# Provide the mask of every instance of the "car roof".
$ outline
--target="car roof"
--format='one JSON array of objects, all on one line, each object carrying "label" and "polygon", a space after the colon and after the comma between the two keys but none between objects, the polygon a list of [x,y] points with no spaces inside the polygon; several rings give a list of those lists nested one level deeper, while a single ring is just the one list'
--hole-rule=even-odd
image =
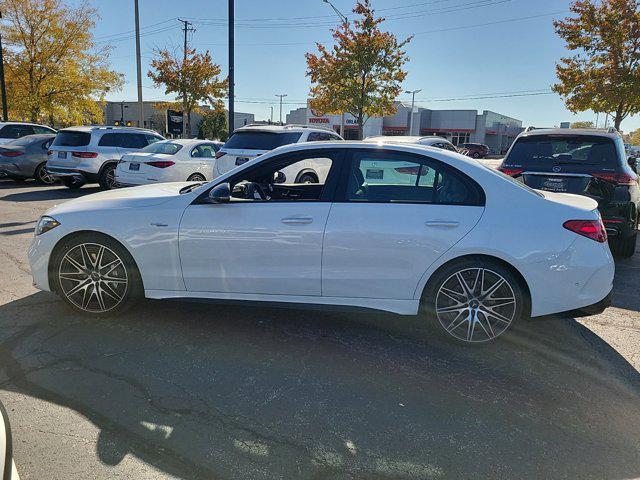
[{"label": "car roof", "polygon": [[325,132],[330,133],[335,133],[332,129],[323,127],[304,125],[279,125],[257,124],[252,124],[241,127],[235,130],[234,133],[246,131],[259,131],[275,133],[284,133],[293,132],[297,133],[307,131]]},{"label": "car roof", "polygon": [[66,131],[71,131],[93,133],[93,132],[112,133],[150,133],[157,134],[157,132],[153,130],[136,127],[103,126],[93,125],[88,126],[77,126],[69,127],[59,130],[63,132]]},{"label": "car roof", "polygon": [[372,143],[376,143],[380,142],[389,143],[416,144],[420,144],[424,142],[445,142],[450,143],[450,141],[444,137],[434,136],[383,136],[375,136],[367,137],[363,142]]},{"label": "car roof", "polygon": [[615,139],[620,138],[620,134],[616,130],[610,129],[605,129],[587,128],[583,129],[555,128],[549,128],[537,129],[529,128],[521,133],[518,137],[527,137],[547,135],[583,136],[598,136]]},{"label": "car roof", "polygon": [[13,121],[9,121],[5,122],[0,122],[0,127],[7,125],[20,125],[39,126],[49,128],[53,129],[54,128],[48,126],[48,125],[41,124],[29,122]]},{"label": "car roof", "polygon": [[219,142],[210,140],[202,139],[165,139],[155,143],[171,143],[183,145],[193,145],[201,143],[221,143]]}]

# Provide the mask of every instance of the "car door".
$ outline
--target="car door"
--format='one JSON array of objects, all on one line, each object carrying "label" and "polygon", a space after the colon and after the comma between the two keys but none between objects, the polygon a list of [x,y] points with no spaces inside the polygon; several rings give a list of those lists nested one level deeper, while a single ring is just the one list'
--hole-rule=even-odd
[{"label": "car door", "polygon": [[484,193],[479,185],[467,176],[447,165],[426,156],[389,150],[356,150],[346,163],[342,180],[328,219],[324,238],[322,268],[322,296],[340,297],[399,299],[413,299],[417,285],[428,267],[467,234],[478,222],[484,210]]},{"label": "car door", "polygon": [[[224,294],[245,294],[311,296],[321,296],[321,258],[324,229],[337,183],[337,172],[340,167],[341,150],[323,149],[280,155],[245,168],[227,180],[234,194],[228,203],[216,204],[206,203],[207,195],[202,196],[186,209],[181,222],[179,244],[184,281],[188,291],[201,292],[216,292]],[[332,171],[324,184],[285,185],[273,183],[281,169],[299,162],[305,162],[309,158],[326,158],[332,161]],[[266,179],[271,179],[268,187],[269,199],[258,198],[254,195],[245,198],[246,191]]]}]

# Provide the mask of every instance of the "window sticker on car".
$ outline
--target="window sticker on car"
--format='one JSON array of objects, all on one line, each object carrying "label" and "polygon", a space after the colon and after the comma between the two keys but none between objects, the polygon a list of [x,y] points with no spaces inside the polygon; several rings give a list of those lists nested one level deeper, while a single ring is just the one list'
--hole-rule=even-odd
[{"label": "window sticker on car", "polygon": [[381,169],[367,169],[366,172],[366,178],[369,179],[374,179],[378,180],[383,179],[384,171]]}]

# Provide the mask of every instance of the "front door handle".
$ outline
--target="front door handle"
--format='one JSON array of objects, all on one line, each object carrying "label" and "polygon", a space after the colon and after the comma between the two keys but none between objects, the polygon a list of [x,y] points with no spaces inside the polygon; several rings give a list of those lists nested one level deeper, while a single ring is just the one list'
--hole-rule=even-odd
[{"label": "front door handle", "polygon": [[428,227],[441,228],[454,228],[459,226],[459,222],[455,221],[446,221],[437,220],[433,221],[427,221],[424,225]]},{"label": "front door handle", "polygon": [[312,217],[302,216],[293,216],[291,217],[287,217],[282,219],[281,222],[288,225],[301,225],[310,224],[314,221]]}]

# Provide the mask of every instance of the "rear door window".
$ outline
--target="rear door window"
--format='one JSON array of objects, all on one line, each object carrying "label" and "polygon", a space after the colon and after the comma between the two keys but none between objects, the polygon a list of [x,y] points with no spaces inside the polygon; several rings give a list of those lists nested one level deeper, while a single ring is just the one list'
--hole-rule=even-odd
[{"label": "rear door window", "polygon": [[121,138],[119,147],[130,149],[141,149],[149,145],[149,144],[144,134],[122,133],[124,134],[119,134]]},{"label": "rear door window", "polygon": [[0,138],[4,138],[15,139],[20,138],[24,136],[34,134],[34,130],[32,126],[28,125],[6,125],[0,129]]},{"label": "rear door window", "polygon": [[46,127],[38,126],[33,126],[33,129],[36,134],[48,134],[55,133],[55,131]]},{"label": "rear door window", "polygon": [[296,132],[279,133],[263,131],[241,131],[233,134],[225,144],[223,148],[228,149],[268,150],[274,149],[280,146],[299,142],[302,133]]},{"label": "rear door window", "polygon": [[618,157],[615,142],[611,139],[606,137],[577,135],[536,135],[529,137],[523,137],[517,140],[508,156],[504,161],[505,165],[517,165],[527,171],[548,171],[555,166],[562,166],[564,170],[585,170],[604,167],[609,168],[614,168],[618,166]]},{"label": "rear door window", "polygon": [[113,133],[106,133],[102,135],[98,144],[99,146],[108,147],[118,147],[120,143],[120,138],[119,134]]},{"label": "rear door window", "polygon": [[72,131],[68,130],[58,132],[53,142],[52,146],[67,147],[78,147],[85,146],[89,145],[91,138],[91,134],[88,132]]}]

